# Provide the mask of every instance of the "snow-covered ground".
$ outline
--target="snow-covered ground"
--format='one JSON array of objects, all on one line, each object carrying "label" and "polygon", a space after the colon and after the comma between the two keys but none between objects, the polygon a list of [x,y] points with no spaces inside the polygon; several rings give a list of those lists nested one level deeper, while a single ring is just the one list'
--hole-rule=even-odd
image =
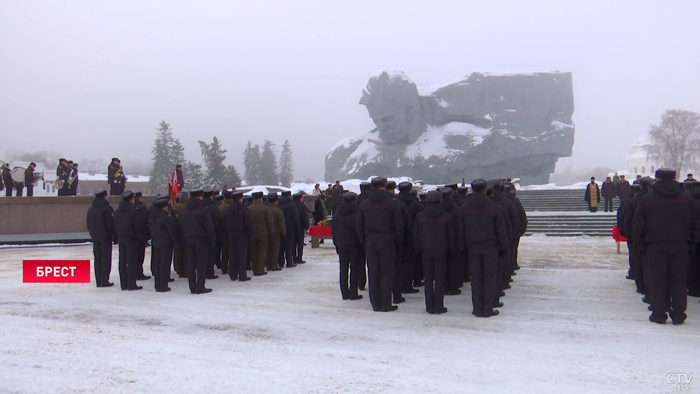
[{"label": "snow-covered ground", "polygon": [[[447,315],[425,314],[423,292],[405,297],[409,300],[392,313],[373,313],[367,298],[357,301],[342,301],[337,284],[337,260],[330,241],[319,249],[306,249],[307,264],[241,283],[221,277],[207,283],[215,292],[204,295],[189,295],[186,279],[176,279],[169,293],[154,293],[152,280],[143,282],[144,291],[122,293],[117,286],[103,290],[87,284],[22,284],[21,259],[90,259],[91,246],[6,248],[0,250],[0,393],[330,393],[341,392],[384,393],[510,393],[672,393],[674,386],[666,382],[667,373],[697,373],[700,363],[696,353],[700,343],[700,305],[694,297],[689,299],[688,321],[683,327],[648,323],[648,313],[631,281],[625,279],[627,259],[617,253],[611,239],[527,237],[521,243],[521,269],[506,297],[500,316],[482,320],[471,315],[469,285],[461,296],[446,297]],[[118,283],[116,252],[111,281]],[[693,380],[690,391],[699,390]]]}]

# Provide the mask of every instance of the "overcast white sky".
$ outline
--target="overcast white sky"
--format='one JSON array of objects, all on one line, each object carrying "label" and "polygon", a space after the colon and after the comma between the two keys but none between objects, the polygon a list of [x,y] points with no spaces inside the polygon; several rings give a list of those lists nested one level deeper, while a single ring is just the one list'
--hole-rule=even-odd
[{"label": "overcast white sky", "polygon": [[229,161],[242,171],[241,153],[247,139],[260,144],[267,138],[279,144],[289,138],[295,153],[295,179],[322,178],[325,154],[337,140],[374,128],[364,107],[357,103],[370,75],[385,68],[402,70],[417,83],[447,83],[462,75],[464,70],[527,66],[573,72],[576,133],[574,156],[559,163],[587,169],[599,165],[622,168],[628,145],[667,109],[700,110],[700,1],[346,1],[49,1],[1,0],[0,5],[0,157],[10,150],[55,150],[72,159],[120,156],[128,173],[128,158],[149,159],[155,131],[160,119],[169,122],[184,145],[189,159],[201,161],[197,140],[219,136],[229,153]]}]

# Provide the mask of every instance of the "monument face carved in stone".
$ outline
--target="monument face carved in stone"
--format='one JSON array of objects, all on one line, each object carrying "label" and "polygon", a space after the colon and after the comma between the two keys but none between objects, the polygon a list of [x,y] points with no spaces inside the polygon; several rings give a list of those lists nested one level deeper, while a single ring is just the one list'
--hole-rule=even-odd
[{"label": "monument face carved in stone", "polygon": [[339,141],[325,157],[326,180],[358,178],[364,179],[373,175],[392,176],[406,176],[432,183],[456,182],[466,177],[467,181],[477,178],[519,177],[524,184],[547,184],[559,157],[571,156],[574,139],[574,125],[571,119],[574,109],[571,73],[553,72],[538,72],[526,74],[496,74],[475,72],[463,80],[438,88],[419,87],[401,72],[384,72],[369,79],[359,103],[365,105],[376,127],[369,132]]}]

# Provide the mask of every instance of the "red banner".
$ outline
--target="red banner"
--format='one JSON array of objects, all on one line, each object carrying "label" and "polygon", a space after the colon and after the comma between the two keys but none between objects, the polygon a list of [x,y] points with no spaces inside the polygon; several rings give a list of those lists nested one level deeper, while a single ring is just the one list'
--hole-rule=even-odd
[{"label": "red banner", "polygon": [[23,260],[23,283],[90,283],[90,260]]}]

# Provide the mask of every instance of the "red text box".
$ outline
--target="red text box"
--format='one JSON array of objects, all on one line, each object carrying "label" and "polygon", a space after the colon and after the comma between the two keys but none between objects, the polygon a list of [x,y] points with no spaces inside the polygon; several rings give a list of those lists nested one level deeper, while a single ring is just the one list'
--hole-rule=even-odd
[{"label": "red text box", "polygon": [[90,260],[23,260],[23,283],[90,283]]}]

